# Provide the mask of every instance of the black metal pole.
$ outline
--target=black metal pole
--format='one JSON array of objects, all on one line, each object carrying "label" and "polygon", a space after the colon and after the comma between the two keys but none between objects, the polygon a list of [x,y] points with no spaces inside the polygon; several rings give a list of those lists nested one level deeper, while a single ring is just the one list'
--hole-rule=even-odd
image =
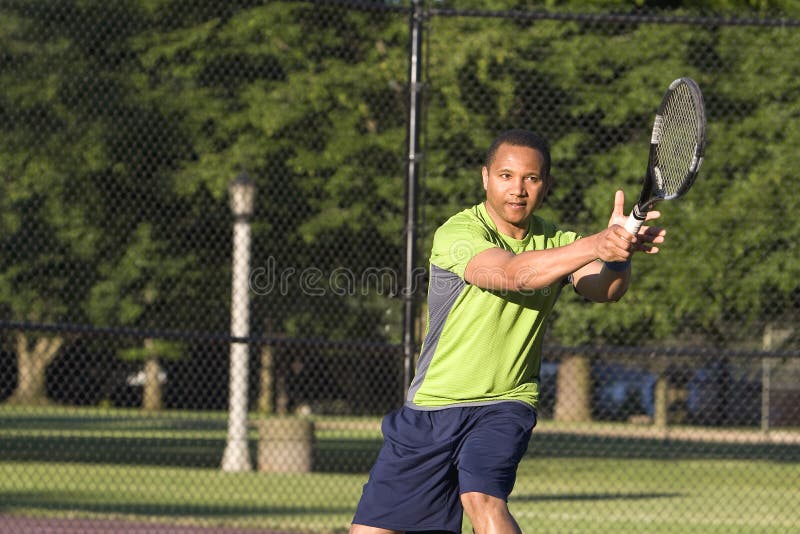
[{"label": "black metal pole", "polygon": [[415,271],[417,254],[416,249],[417,237],[416,233],[419,162],[422,155],[419,147],[422,87],[421,83],[422,69],[422,56],[423,0],[412,0],[410,25],[409,68],[408,88],[409,92],[408,141],[408,153],[406,191],[406,210],[405,233],[406,240],[405,259],[405,287],[403,293],[404,303],[404,320],[403,324],[404,334],[403,344],[404,348],[404,392],[408,389],[411,380],[416,352],[416,302]]}]

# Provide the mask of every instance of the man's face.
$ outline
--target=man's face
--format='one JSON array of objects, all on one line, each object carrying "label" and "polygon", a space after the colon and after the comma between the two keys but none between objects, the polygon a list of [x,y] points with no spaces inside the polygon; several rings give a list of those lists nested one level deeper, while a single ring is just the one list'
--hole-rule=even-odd
[{"label": "man's face", "polygon": [[484,166],[482,170],[484,188],[487,196],[486,204],[487,210],[500,231],[509,236],[520,239],[527,233],[530,218],[535,209],[539,207],[549,189],[551,181],[550,177],[544,174],[544,158],[538,150],[526,147],[503,144],[498,148],[490,168]]}]

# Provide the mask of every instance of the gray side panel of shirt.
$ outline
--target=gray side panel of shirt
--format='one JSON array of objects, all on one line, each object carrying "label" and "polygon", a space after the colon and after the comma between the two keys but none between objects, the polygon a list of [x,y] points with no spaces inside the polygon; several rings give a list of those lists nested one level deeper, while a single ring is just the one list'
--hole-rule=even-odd
[{"label": "gray side panel of shirt", "polygon": [[429,327],[418,362],[415,376],[409,388],[406,399],[408,404],[413,404],[413,399],[423,382],[427,371],[437,347],[446,320],[455,302],[466,286],[466,282],[454,273],[431,264],[430,269],[430,280],[428,298]]}]

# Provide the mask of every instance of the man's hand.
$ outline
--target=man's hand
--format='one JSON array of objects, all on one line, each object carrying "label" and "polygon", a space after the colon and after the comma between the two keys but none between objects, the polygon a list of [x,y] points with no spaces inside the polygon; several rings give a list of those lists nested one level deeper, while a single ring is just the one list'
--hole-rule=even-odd
[{"label": "man's hand", "polygon": [[[635,237],[623,228],[628,218],[624,212],[624,193],[621,189],[615,192],[614,207],[606,230],[597,234],[598,240],[596,248],[598,258],[604,261],[626,261],[630,259],[633,253],[638,251],[650,254],[659,253],[659,248],[652,245],[663,243],[665,239],[666,230],[660,227],[643,225]],[[660,211],[649,211],[646,216],[646,221],[655,220],[661,216]]]},{"label": "man's hand", "polygon": [[[620,190],[615,193],[614,206],[607,229],[584,239],[592,239],[594,245],[593,252],[595,256],[604,262],[627,262],[636,251],[651,254],[657,253],[659,248],[652,245],[663,243],[666,231],[660,227],[642,226],[635,237],[624,228],[627,218],[624,212],[624,193]],[[618,268],[596,261],[592,261],[573,273],[573,283],[577,291],[586,298],[595,302],[606,302],[619,300],[627,290],[630,279],[630,270],[624,263]],[[645,220],[654,220],[661,216],[658,211],[650,211]]]}]

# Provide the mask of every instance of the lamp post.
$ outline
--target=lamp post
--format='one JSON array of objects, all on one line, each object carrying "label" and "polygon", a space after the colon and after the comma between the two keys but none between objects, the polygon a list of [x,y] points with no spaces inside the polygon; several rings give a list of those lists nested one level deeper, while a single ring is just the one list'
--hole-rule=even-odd
[{"label": "lamp post", "polygon": [[232,274],[231,336],[238,339],[232,341],[230,351],[230,374],[228,428],[227,442],[222,461],[222,470],[226,472],[242,472],[252,470],[247,438],[248,386],[248,343],[240,339],[249,337],[249,290],[250,246],[251,240],[250,221],[254,208],[255,184],[246,174],[240,174],[229,186],[230,206],[234,216]]}]

